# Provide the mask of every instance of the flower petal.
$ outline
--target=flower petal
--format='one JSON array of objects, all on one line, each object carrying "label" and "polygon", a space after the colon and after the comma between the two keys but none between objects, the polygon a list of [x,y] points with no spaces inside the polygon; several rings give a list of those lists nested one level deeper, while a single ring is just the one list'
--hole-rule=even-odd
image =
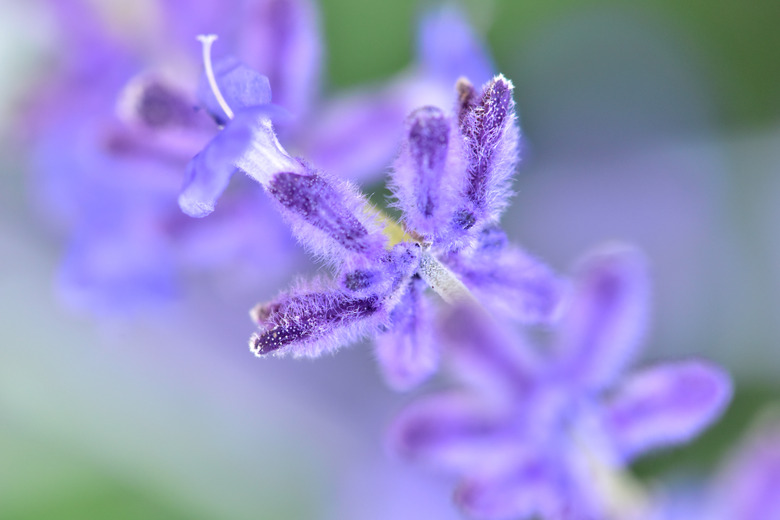
[{"label": "flower petal", "polygon": [[[216,61],[213,65],[215,80],[228,106],[235,112],[252,107],[270,104],[272,95],[269,79],[232,56],[229,56]],[[202,106],[214,117],[218,124],[225,125],[229,119],[217,99],[206,76],[202,74],[197,89],[197,95]]]},{"label": "flower petal", "polygon": [[732,386],[729,376],[720,368],[705,361],[690,361],[658,365],[634,374],[618,388],[615,394],[605,405],[604,418],[608,436],[612,438],[619,460],[629,461],[653,449],[688,442],[710,425],[722,414],[732,395]]},{"label": "flower petal", "polygon": [[496,226],[488,226],[479,234],[477,246],[473,249],[458,252],[450,255],[446,264],[459,274],[463,282],[486,307],[495,312],[526,323],[549,322],[557,317],[563,300],[565,285],[549,268],[526,253],[522,249],[509,245],[504,232]]},{"label": "flower petal", "polygon": [[471,384],[480,391],[487,393],[496,405],[516,408],[518,399],[527,395],[533,387],[538,368],[538,361],[526,344],[521,341],[514,341],[490,315],[473,305],[460,304],[455,306],[446,314],[441,326],[440,334],[447,347],[451,362],[458,376]]},{"label": "flower petal", "polygon": [[249,147],[253,136],[252,125],[259,124],[254,121],[244,122],[245,114],[239,113],[234,120],[221,131],[217,135],[206,147],[203,151],[197,154],[187,166],[183,187],[178,199],[179,205],[183,212],[193,217],[204,217],[214,211],[215,206],[218,199],[226,188],[232,176],[237,170],[236,163]]},{"label": "flower petal", "polygon": [[377,92],[357,92],[348,94],[328,104],[320,113],[318,118],[305,128],[302,147],[306,149],[308,158],[325,171],[336,172],[343,178],[358,181],[378,178],[385,170],[397,151],[402,136],[403,122],[409,111],[406,92],[391,88]]},{"label": "flower petal", "polygon": [[439,345],[434,334],[433,309],[424,294],[425,283],[416,277],[409,282],[408,288],[390,315],[390,329],[376,338],[376,354],[385,379],[390,386],[398,390],[407,390],[417,385],[435,372],[438,367],[439,357]]},{"label": "flower petal", "polygon": [[[60,266],[58,281],[61,295],[69,306],[99,315],[126,314],[167,302],[177,295],[178,290],[171,248],[165,237],[151,229],[129,223],[114,222],[107,226],[84,226],[72,241],[68,251]],[[105,219],[108,215],[100,214]]]},{"label": "flower petal", "polygon": [[217,201],[236,171],[241,170],[261,184],[267,186],[273,174],[282,171],[303,173],[305,169],[301,163],[287,154],[278,142],[271,123],[271,117],[278,115],[278,109],[271,105],[262,105],[237,112],[232,120],[190,162],[187,166],[183,187],[179,197],[179,205],[186,214],[195,217],[204,217],[213,211]]},{"label": "flower petal", "polygon": [[438,469],[461,471],[494,464],[494,456],[502,445],[510,446],[514,441],[508,431],[503,428],[502,418],[490,412],[484,405],[466,394],[450,392],[440,394],[417,401],[403,411],[394,421],[389,431],[389,445],[397,453],[406,459],[427,464]]},{"label": "flower petal", "polygon": [[270,354],[300,357],[317,357],[358,339],[379,327],[387,318],[388,311],[385,300],[377,295],[357,297],[321,282],[316,281],[308,285],[296,288],[277,297],[274,301],[256,306],[251,314],[261,330],[250,338],[250,349],[259,357]]},{"label": "flower petal", "polygon": [[[478,473],[470,476],[459,485],[455,494],[455,502],[471,517],[482,519],[499,520],[538,518],[596,518],[587,515],[582,509],[567,507],[571,499],[566,492],[570,485],[566,474],[561,472],[557,463],[543,453],[534,453],[529,450],[519,456],[505,458],[503,465],[489,472]],[[576,509],[577,515],[571,517],[565,513]]]},{"label": "flower petal", "polygon": [[512,96],[513,84],[503,76],[498,75],[485,85],[479,97],[474,91],[464,100],[464,90],[473,89],[467,82],[461,81],[458,86],[461,93],[460,129],[465,143],[468,163],[465,186],[460,196],[460,202],[455,211],[451,223],[451,240],[456,244],[466,241],[474,232],[482,229],[485,225],[496,222],[507,205],[511,193],[510,183],[519,159],[519,130],[516,123],[515,106]]},{"label": "flower petal", "polygon": [[434,242],[437,231],[445,228],[454,203],[453,196],[464,176],[465,163],[463,159],[459,136],[456,128],[442,110],[429,106],[415,110],[409,117],[404,139],[399,156],[394,163],[392,182],[393,193],[397,199],[397,205],[402,211],[407,228],[411,229],[428,240]]},{"label": "flower petal", "polygon": [[617,378],[636,353],[645,330],[649,299],[649,287],[647,270],[644,259],[636,249],[613,245],[601,249],[590,254],[582,261],[577,273],[570,302],[563,318],[558,347],[562,357],[560,370],[563,378],[570,383],[591,391],[597,391],[607,387]]}]

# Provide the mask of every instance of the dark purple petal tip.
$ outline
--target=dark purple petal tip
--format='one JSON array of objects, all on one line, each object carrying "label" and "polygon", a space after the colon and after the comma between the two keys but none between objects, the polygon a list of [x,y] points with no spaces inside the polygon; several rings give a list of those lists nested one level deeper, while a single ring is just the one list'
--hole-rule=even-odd
[{"label": "dark purple petal tip", "polygon": [[407,226],[429,239],[445,224],[450,210],[452,195],[461,180],[464,167],[457,136],[450,120],[441,109],[429,105],[416,110],[407,119],[406,132],[399,156],[394,163],[392,185],[393,192],[398,201],[397,206],[402,210]]},{"label": "dark purple petal tip", "polygon": [[284,297],[275,302],[255,307],[250,314],[259,325],[261,330],[250,339],[250,349],[256,356],[262,356],[280,351],[292,350],[292,354],[298,356],[304,355],[313,356],[319,355],[325,348],[338,346],[339,340],[355,333],[354,327],[363,320],[377,314],[382,308],[382,301],[376,296],[357,298],[338,292],[332,293],[321,292]]},{"label": "dark purple petal tip", "polygon": [[282,206],[308,223],[323,232],[347,250],[358,252],[365,252],[370,245],[364,240],[368,235],[368,231],[344,203],[341,195],[324,179],[315,173],[305,175],[287,172],[281,172],[274,175],[268,187],[268,191]]}]

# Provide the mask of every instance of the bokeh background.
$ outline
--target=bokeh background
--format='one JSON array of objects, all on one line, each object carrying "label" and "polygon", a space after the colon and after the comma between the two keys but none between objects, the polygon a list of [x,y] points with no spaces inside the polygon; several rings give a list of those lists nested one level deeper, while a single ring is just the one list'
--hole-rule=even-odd
[{"label": "bokeh background", "polygon": [[[244,347],[252,327],[245,310],[274,292],[256,295],[230,293],[196,278],[176,309],[128,320],[101,320],[69,310],[56,296],[53,278],[65,244],[32,208],[25,150],[18,143],[15,120],[32,85],[46,79],[46,68],[58,51],[50,13],[41,0],[0,0],[0,465],[0,519],[369,519],[460,518],[450,503],[451,482],[390,458],[383,447],[382,429],[411,396],[395,395],[383,387],[369,349],[360,344],[318,361],[255,360]],[[696,0],[580,1],[475,0],[461,4],[488,41],[499,69],[513,80],[526,143],[515,203],[504,219],[513,238],[563,272],[588,248],[608,240],[632,241],[645,251],[653,268],[655,300],[646,358],[705,355],[727,365],[737,381],[736,398],[724,420],[693,445],[640,462],[636,470],[646,479],[706,475],[780,393],[780,35],[780,3],[775,1],[707,2]],[[407,66],[414,52],[416,19],[425,5],[409,0],[322,0],[328,90],[336,91],[386,78]],[[119,31],[143,31],[143,17],[121,0],[98,0]]]}]

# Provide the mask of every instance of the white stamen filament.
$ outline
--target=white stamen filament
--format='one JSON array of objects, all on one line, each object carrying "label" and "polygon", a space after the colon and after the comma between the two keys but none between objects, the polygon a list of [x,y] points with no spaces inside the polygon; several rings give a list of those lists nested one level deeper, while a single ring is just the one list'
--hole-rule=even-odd
[{"label": "white stamen filament", "polygon": [[197,38],[202,44],[203,58],[206,76],[212,91],[218,103],[229,119],[233,119],[234,113],[227,103],[220,90],[217,84],[212,65],[211,54],[211,48],[214,41],[218,39],[217,35],[212,34],[210,35],[198,35]]}]

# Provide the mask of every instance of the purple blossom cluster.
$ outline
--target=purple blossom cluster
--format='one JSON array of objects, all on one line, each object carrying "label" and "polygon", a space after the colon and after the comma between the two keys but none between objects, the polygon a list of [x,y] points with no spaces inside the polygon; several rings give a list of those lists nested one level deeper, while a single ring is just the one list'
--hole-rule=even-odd
[{"label": "purple blossom cluster", "polygon": [[[400,454],[461,476],[455,500],[476,519],[542,518],[557,519],[640,518],[651,513],[651,504],[628,475],[628,464],[645,453],[691,440],[720,416],[731,397],[731,380],[721,368],[700,359],[658,364],[625,375],[628,366],[637,356],[646,325],[649,290],[644,258],[633,249],[617,246],[588,255],[570,284],[508,241],[497,221],[507,204],[520,147],[511,82],[500,74],[477,89],[464,77],[455,86],[452,113],[430,105],[411,112],[389,183],[402,218],[397,226],[369,204],[353,185],[287,153],[274,131],[275,112],[261,83],[212,73],[207,51],[206,72],[224,113],[231,116],[218,136],[191,162],[179,202],[184,212],[200,218],[212,211],[234,172],[242,171],[259,183],[300,242],[330,267],[334,276],[299,282],[273,300],[256,306],[250,314],[260,329],[249,342],[256,356],[281,355],[316,357],[362,337],[374,336],[379,364],[388,383],[398,389],[410,389],[437,371],[442,357],[465,386],[414,402],[394,423],[390,442]],[[541,346],[503,331],[505,321],[542,327],[553,340]],[[230,94],[255,89],[250,105]],[[429,299],[428,287],[440,298]],[[243,91],[232,82],[243,81]]]},{"label": "purple blossom cluster", "polygon": [[[47,90],[47,102],[31,118],[47,208],[68,228],[72,249],[62,267],[66,285],[79,303],[97,311],[154,299],[175,291],[176,274],[189,269],[233,266],[241,256],[258,272],[288,264],[288,237],[274,222],[279,215],[306,250],[328,267],[328,275],[297,281],[272,300],[258,304],[250,313],[258,329],[249,342],[255,356],[317,357],[364,338],[372,338],[381,373],[393,389],[410,390],[441,370],[450,376],[448,388],[414,402],[397,417],[390,430],[390,444],[400,456],[457,476],[456,501],[469,516],[488,519],[533,518],[582,520],[680,518],[675,505],[656,498],[630,477],[630,463],[649,452],[688,442],[718,419],[731,398],[731,380],[720,367],[698,358],[628,369],[638,361],[647,326],[650,287],[645,258],[629,246],[608,246],[585,256],[571,279],[560,275],[510,241],[499,222],[508,203],[522,145],[511,81],[499,74],[491,77],[490,61],[457,11],[441,10],[423,17],[417,69],[380,90],[325,103],[318,98],[319,56],[316,10],[305,0],[270,0],[186,3],[160,0],[164,15],[174,21],[161,44],[166,49],[192,45],[200,33],[204,71],[198,78],[190,59],[178,64],[191,72],[189,85],[144,62],[135,48],[114,38],[79,0],[55,1],[67,26],[75,59],[63,65],[63,80]],[[368,178],[387,167],[398,223],[370,203],[351,180]],[[758,486],[772,480],[778,465],[773,454],[735,471]],[[744,512],[762,502],[745,490],[728,507]],[[224,46],[233,53],[212,59],[212,49]],[[233,178],[241,171],[263,188]]]},{"label": "purple blossom cluster", "polygon": [[[322,92],[319,17],[316,5],[308,0],[205,0],[191,3],[178,0],[154,0],[142,39],[118,32],[85,0],[50,0],[61,42],[54,72],[31,97],[30,107],[21,124],[30,140],[35,198],[43,216],[64,236],[67,250],[58,275],[60,292],[68,304],[97,314],[134,312],[174,299],[181,293],[183,276],[217,273],[224,280],[231,275],[254,287],[274,286],[273,280],[286,276],[295,265],[296,249],[282,223],[262,194],[239,183],[224,195],[219,210],[209,220],[195,221],[181,214],[176,203],[187,163],[219,130],[228,119],[205,78],[198,82],[202,62],[192,50],[196,34],[219,33],[221,38],[214,72],[223,80],[219,86],[237,111],[253,104],[268,103],[273,88],[275,113],[287,115],[274,126],[289,148],[304,152],[317,163],[350,179],[376,178],[392,158],[400,138],[403,119],[412,108],[441,98],[456,79],[453,63],[463,63],[480,80],[490,77],[491,64],[476,36],[456,10],[431,11],[421,19],[418,57],[408,71],[382,85],[326,98]],[[435,34],[459,34],[459,41],[451,43]]]},{"label": "purple blossom cluster", "polygon": [[516,167],[519,136],[510,81],[498,75],[478,91],[466,79],[458,81],[458,113],[451,117],[439,108],[427,106],[414,111],[408,118],[400,154],[393,167],[392,187],[397,206],[403,213],[401,239],[390,239],[392,229],[352,186],[287,153],[273,132],[273,112],[263,100],[264,91],[255,93],[259,103],[244,107],[230,95],[232,78],[216,78],[215,84],[226,84],[225,104],[236,107],[235,116],[205,150],[190,162],[186,183],[179,201],[185,213],[201,217],[211,211],[234,171],[241,170],[261,184],[300,242],[333,268],[333,278],[300,283],[271,301],[257,306],[251,314],[261,330],[250,341],[256,355],[281,354],[315,357],[362,336],[376,335],[378,359],[390,385],[409,389],[436,370],[441,344],[431,335],[433,314],[424,289],[427,284],[446,301],[475,298],[526,323],[549,321],[556,315],[564,287],[551,271],[508,242],[497,222],[509,195],[508,182]]},{"label": "purple blossom cluster", "polygon": [[628,464],[649,451],[689,441],[719,417],[731,395],[730,378],[717,366],[698,360],[662,363],[625,374],[626,368],[636,356],[644,331],[648,291],[644,261],[636,251],[622,247],[611,247],[591,253],[580,265],[564,314],[552,329],[552,339],[543,348],[526,337],[514,337],[488,316],[469,305],[453,309],[440,329],[449,346],[453,371],[465,384],[414,403],[398,417],[391,431],[391,445],[406,458],[454,472],[462,478],[456,494],[456,501],[475,518],[641,518],[648,505],[624,472]]}]

